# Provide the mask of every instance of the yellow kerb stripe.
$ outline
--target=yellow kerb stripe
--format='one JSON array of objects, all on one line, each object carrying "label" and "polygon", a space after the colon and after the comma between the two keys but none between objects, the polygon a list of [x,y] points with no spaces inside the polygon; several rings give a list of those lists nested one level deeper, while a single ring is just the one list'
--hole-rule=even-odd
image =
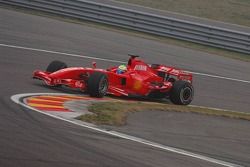
[{"label": "yellow kerb stripe", "polygon": [[59,99],[64,100],[73,99],[68,97],[54,96],[37,96],[36,98],[42,97],[40,98],[47,98],[54,99],[57,100],[55,99],[61,100]]},{"label": "yellow kerb stripe", "polygon": [[31,97],[33,98],[28,98],[28,100],[30,100],[40,102],[46,102],[57,103],[62,104],[65,102],[53,100],[40,99],[36,98]]},{"label": "yellow kerb stripe", "polygon": [[48,108],[52,108],[65,109],[63,106],[56,106],[52,105],[38,104],[34,103],[30,103],[27,105],[34,107],[41,107]]},{"label": "yellow kerb stripe", "polygon": [[90,97],[85,97],[71,96],[66,95],[64,96],[38,96],[35,98],[40,98],[38,97],[44,98],[48,98],[57,99],[60,100],[58,99],[64,100],[79,99],[87,99]]}]

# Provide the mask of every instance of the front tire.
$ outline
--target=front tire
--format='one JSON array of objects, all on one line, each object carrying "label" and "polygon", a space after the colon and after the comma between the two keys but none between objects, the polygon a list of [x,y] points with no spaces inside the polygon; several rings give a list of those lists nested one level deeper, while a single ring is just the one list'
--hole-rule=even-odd
[{"label": "front tire", "polygon": [[192,85],[191,84],[191,83],[185,81],[179,80],[180,81],[176,81],[173,83],[173,87],[170,93],[170,99],[172,103],[179,105],[187,105],[191,103],[193,99],[194,94],[194,90]]},{"label": "front tire", "polygon": [[56,61],[52,61],[48,66],[46,70],[48,72],[52,73],[62,69],[67,68],[67,65],[63,62],[55,60]]},{"label": "front tire", "polygon": [[103,73],[99,72],[95,72],[91,74],[88,80],[88,92],[92,97],[96,97],[100,98],[106,95],[107,94],[108,86],[108,80],[107,76]]}]

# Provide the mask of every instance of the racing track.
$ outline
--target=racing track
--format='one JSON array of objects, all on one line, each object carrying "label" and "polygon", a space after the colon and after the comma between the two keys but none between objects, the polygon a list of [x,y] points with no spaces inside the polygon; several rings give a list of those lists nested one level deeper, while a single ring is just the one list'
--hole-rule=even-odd
[{"label": "racing track", "polygon": [[[0,166],[124,166],[163,166],[164,163],[168,166],[216,166],[215,164],[155,149],[150,147],[114,137],[109,136],[76,126],[35,113],[14,104],[9,99],[11,95],[20,93],[53,92],[62,92],[62,90],[55,90],[46,88],[39,83],[30,79],[31,73],[34,69],[44,68],[51,60],[60,59],[73,66],[83,66],[90,65],[92,60],[63,54],[59,54],[3,46],[0,49],[1,90],[0,135]],[[48,51],[58,51],[62,53],[67,53],[123,61],[127,59],[127,53],[136,53],[143,56],[149,63],[159,62],[173,65],[191,71],[218,76],[223,76],[240,80],[250,81],[250,67],[248,63],[217,56],[197,51],[164,44],[157,42],[100,29],[58,21],[51,19],[0,9],[0,44],[41,49]],[[236,81],[205,76],[195,75],[194,85],[196,90],[193,104],[239,111],[244,112],[249,112],[249,104],[250,84],[246,82]],[[234,154],[235,148],[228,148],[224,154],[229,154],[229,159],[241,164],[249,165],[250,161],[246,154],[250,155],[249,140],[241,139],[237,143],[246,147],[244,151]],[[118,63],[110,61],[95,60],[98,66],[104,68]],[[249,134],[249,123],[244,121],[243,131]],[[216,155],[216,149],[209,152],[202,150],[203,154]],[[193,150],[199,151],[199,144],[193,146]],[[183,148],[190,143],[183,141]],[[66,93],[78,93],[78,92],[66,90]],[[174,139],[176,143],[178,148],[178,140]],[[241,125],[238,121],[235,126]],[[212,142],[216,148],[216,142]]]}]

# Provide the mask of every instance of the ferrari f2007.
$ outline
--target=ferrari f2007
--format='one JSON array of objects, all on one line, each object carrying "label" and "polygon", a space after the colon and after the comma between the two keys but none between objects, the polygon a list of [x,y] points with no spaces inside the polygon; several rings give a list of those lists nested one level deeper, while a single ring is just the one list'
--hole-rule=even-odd
[{"label": "ferrari f2007", "polygon": [[127,64],[108,68],[109,69],[97,69],[95,61],[92,68],[84,67],[68,67],[64,62],[58,61],[54,61],[50,63],[45,71],[37,70],[33,72],[33,78],[43,80],[48,85],[54,87],[64,85],[73,88],[77,88],[88,93],[91,97],[102,97],[107,94],[111,94],[115,96],[141,97],[158,98],[169,98],[174,104],[185,105],[190,104],[193,99],[194,91],[192,84],[192,74],[179,69],[160,64],[148,64],[141,60],[135,55],[129,55],[130,57]]}]

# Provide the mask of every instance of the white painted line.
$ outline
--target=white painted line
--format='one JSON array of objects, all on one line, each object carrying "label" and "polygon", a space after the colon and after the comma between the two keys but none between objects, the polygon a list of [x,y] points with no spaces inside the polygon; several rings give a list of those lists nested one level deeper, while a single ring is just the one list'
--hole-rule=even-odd
[{"label": "white painted line", "polygon": [[238,79],[232,78],[221,76],[214,75],[201,73],[189,71],[186,71],[196,75],[206,76],[209,77],[222,79],[234,81],[246,83],[250,83],[250,81]]},{"label": "white painted line", "polygon": [[27,47],[19,46],[12,45],[2,44],[0,42],[0,46],[12,48],[27,50],[41,52],[49,53],[54,54],[66,55],[67,56],[76,57],[89,59],[100,60],[109,62],[122,63],[126,63],[122,61],[108,59],[95,57],[86,56],[75,54],[60,52],[56,51],[52,51],[43,49],[39,49]]},{"label": "white painted line", "polygon": [[212,107],[208,107],[195,105],[189,105],[187,106],[194,107],[195,107],[203,109],[208,109],[220,111],[227,111],[228,112],[241,114],[250,115],[250,113],[237,111],[230,110],[217,108]]},{"label": "white painted line", "polygon": [[[20,46],[11,45],[5,44],[1,44],[0,42],[0,46],[5,47],[13,48],[18,49],[28,50],[33,51],[42,52],[54,54],[66,55],[67,56],[83,58],[90,59],[105,61],[109,62],[122,63],[126,63],[125,61],[121,61],[112,59],[108,59],[96,57],[86,56],[77,54],[65,53],[63,52],[53,51],[42,49],[33,48]],[[209,77],[221,79],[233,81],[246,83],[250,83],[250,81],[227,77],[215,75],[201,73],[197,72],[187,71],[193,74],[198,75]]]},{"label": "white painted line", "polygon": [[[199,154],[194,153],[181,149],[156,143],[151,141],[136,137],[121,133],[114,131],[110,131],[89,125],[85,124],[81,124],[81,123],[63,118],[62,118],[58,116],[35,109],[21,102],[20,99],[24,98],[25,97],[36,95],[53,95],[53,93],[31,93],[29,94],[19,94],[11,96],[11,100],[20,105],[29,109],[40,113],[63,121],[70,123],[99,132],[118,137],[139,143],[156,148],[163,150],[190,157],[206,161],[212,163],[217,164],[228,167],[243,167],[243,166],[229,162],[209,157]],[[57,95],[59,94],[54,94]]]}]

